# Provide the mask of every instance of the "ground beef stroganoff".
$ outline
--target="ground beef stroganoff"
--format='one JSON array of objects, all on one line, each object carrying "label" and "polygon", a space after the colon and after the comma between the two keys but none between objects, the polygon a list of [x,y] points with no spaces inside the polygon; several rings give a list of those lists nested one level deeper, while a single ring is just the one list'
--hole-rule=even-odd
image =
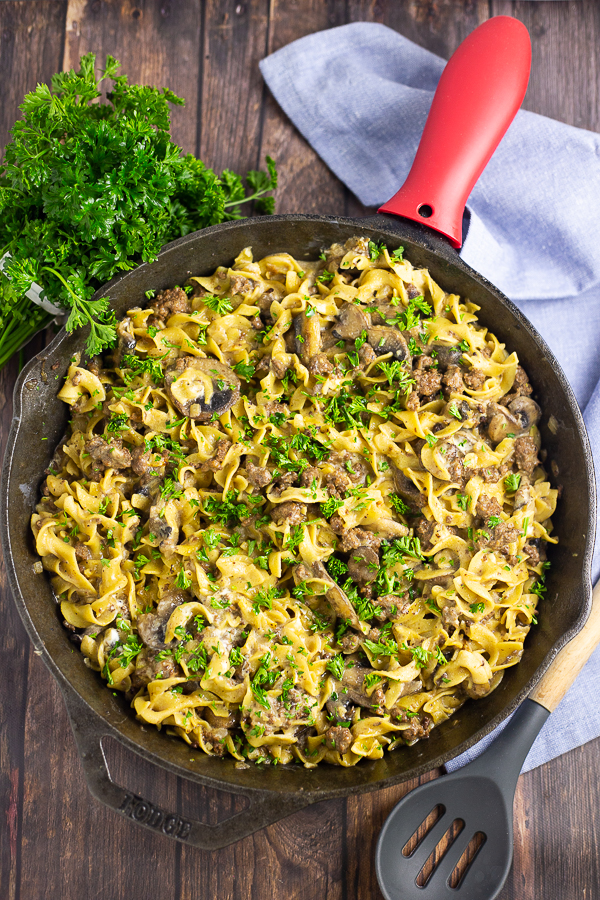
[{"label": "ground beef stroganoff", "polygon": [[165,729],[212,756],[233,755],[241,764],[332,763],[348,766],[424,738],[468,699],[484,697],[498,685],[506,668],[518,663],[544,587],[547,542],[554,542],[550,520],[557,500],[540,462],[539,410],[520,362],[477,320],[477,306],[441,289],[424,269],[415,269],[402,253],[359,236],[324,249],[317,261],[299,261],[282,251],[255,262],[250,248],[243,249],[231,267],[146,297],[121,321],[115,351],[86,364],[73,357],[60,396],[73,410],[69,429],[49,469],[32,527],[65,623],[88,665],[130,701],[139,720]]}]

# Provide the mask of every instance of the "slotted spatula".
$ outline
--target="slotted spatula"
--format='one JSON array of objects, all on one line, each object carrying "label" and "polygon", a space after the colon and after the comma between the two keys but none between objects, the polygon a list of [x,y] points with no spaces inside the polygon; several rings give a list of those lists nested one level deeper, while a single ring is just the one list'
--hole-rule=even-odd
[{"label": "slotted spatula", "polygon": [[[513,853],[513,803],[517,780],[528,751],[544,723],[570,687],[600,640],[600,581],[593,591],[591,613],[585,626],[558,655],[529,697],[518,709],[499,737],[475,760],[461,769],[419,787],[408,794],[396,806],[384,824],[376,849],[376,875],[385,900],[494,900],[501,891],[511,866]],[[464,826],[423,887],[416,883],[421,871],[441,839],[456,820],[464,822]],[[456,888],[450,886],[450,877],[473,837],[478,833],[486,837]],[[419,827],[435,809],[444,810],[426,836],[407,857],[402,852]]]}]

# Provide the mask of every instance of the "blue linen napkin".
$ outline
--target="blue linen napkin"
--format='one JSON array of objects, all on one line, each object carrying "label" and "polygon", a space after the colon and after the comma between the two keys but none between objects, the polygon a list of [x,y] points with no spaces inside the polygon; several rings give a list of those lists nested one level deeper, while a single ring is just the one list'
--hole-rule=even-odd
[{"label": "blue linen napkin", "polygon": [[[470,226],[461,254],[464,260],[492,282],[520,307],[547,341],[565,371],[583,412],[595,457],[596,474],[600,476],[600,196],[600,135],[520,110],[469,198]],[[328,166],[367,206],[379,206],[394,194],[408,175],[444,61],[381,24],[355,23],[313,34],[293,42],[259,63],[265,80],[279,104]],[[600,647],[538,736],[523,766],[525,772],[600,735]],[[494,734],[446,766],[454,770],[481,753]],[[600,553],[595,550],[593,580],[600,574]]]}]

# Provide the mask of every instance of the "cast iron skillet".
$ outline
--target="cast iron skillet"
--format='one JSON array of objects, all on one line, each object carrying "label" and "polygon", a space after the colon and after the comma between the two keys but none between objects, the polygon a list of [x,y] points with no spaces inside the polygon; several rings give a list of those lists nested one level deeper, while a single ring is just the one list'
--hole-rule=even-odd
[{"label": "cast iron skillet", "polygon": [[[98,675],[84,666],[61,623],[48,579],[33,570],[37,557],[29,524],[44,472],[67,426],[68,408],[56,398],[72,354],[83,349],[85,335],[60,333],[44,353],[32,360],[20,375],[15,388],[14,415],[2,472],[1,505],[2,539],[9,581],[20,615],[37,650],[62,689],[91,794],[115,810],[156,831],[205,849],[223,847],[314,802],[377,789],[426,773],[474,744],[510,714],[530,691],[558,651],[584,625],[590,606],[590,562],[595,526],[595,488],[590,448],[578,406],[562,371],[543,340],[515,306],[491,284],[464,263],[450,244],[460,242],[456,235],[449,240],[420,225],[383,214],[361,220],[299,215],[275,216],[218,225],[187,236],[166,246],[155,263],[138,268],[105,286],[97,295],[109,295],[118,316],[143,302],[143,292],[184,283],[191,274],[209,273],[218,265],[229,265],[242,248],[251,245],[256,258],[284,249],[300,259],[315,259],[322,248],[360,233],[393,249],[402,244],[412,264],[427,267],[436,281],[447,290],[469,298],[481,307],[480,318],[518,356],[528,373],[543,414],[540,428],[549,459],[557,463],[563,494],[553,521],[561,542],[550,550],[552,562],[539,624],[528,637],[523,661],[507,672],[501,685],[487,698],[469,702],[426,740],[349,769],[322,765],[313,770],[295,767],[237,769],[233,760],[209,757],[156,729],[142,730],[124,701],[105,688]],[[193,782],[244,795],[249,803],[244,811],[214,826],[160,808],[118,786],[110,778],[101,744],[108,735],[153,763]],[[496,42],[517,21],[499,16],[483,25],[468,39],[478,48],[482,34]],[[456,74],[463,44],[445,71]],[[495,138],[497,143],[523,97],[524,87],[516,105]],[[433,194],[421,195],[435,214]],[[494,54],[485,48],[486,64]]]}]

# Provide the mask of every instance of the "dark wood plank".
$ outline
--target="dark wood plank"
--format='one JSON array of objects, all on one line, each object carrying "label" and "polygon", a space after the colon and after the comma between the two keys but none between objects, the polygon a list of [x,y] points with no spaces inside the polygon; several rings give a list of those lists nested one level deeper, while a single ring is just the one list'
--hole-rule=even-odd
[{"label": "dark wood plank", "polygon": [[[3,685],[0,694],[0,807],[2,814],[0,829],[0,896],[9,900],[18,900],[20,892],[22,823],[24,735],[25,708],[28,686],[27,676],[31,646],[11,599],[3,560],[0,564],[0,616],[3,626],[0,632],[0,670],[3,674]],[[66,3],[53,0],[38,3],[4,2],[0,5],[0,82],[2,86],[2,103],[0,107],[0,148],[9,140],[9,131],[18,115],[18,107],[25,93],[35,88],[37,82],[44,81],[60,67]],[[18,359],[14,358],[0,373],[0,451],[3,456],[12,416],[12,391],[18,371]],[[42,336],[35,339],[23,353],[25,361],[44,346]]]},{"label": "dark wood plank", "polygon": [[121,74],[127,74],[131,82],[151,84],[160,87],[167,87],[186,100],[186,107],[174,107],[172,115],[172,139],[187,152],[196,152],[198,93],[200,62],[198,50],[200,42],[201,14],[201,0],[125,0],[69,0],[66,21],[66,35],[63,64],[65,70],[78,67],[80,57],[89,52],[96,52],[98,65],[103,66],[106,54],[111,54],[122,63]]},{"label": "dark wood plank", "polygon": [[399,32],[409,39],[442,57],[447,59],[465,37],[476,27],[490,16],[488,0],[439,0],[435,2],[428,0],[414,0],[410,2],[383,2],[379,0],[348,0],[348,11],[349,21],[377,21]]},{"label": "dark wood plank", "polygon": [[537,900],[541,897],[551,897],[557,900],[569,900],[576,897],[595,899],[600,881],[600,849],[598,845],[600,830],[600,793],[597,776],[597,764],[600,742],[598,738],[520,777],[515,807],[515,859],[508,881],[498,900]]},{"label": "dark wood plank", "polygon": [[[268,92],[265,101],[261,156],[267,153],[277,160],[280,180],[277,198],[277,210],[282,213],[319,213],[327,215],[343,214],[345,210],[345,189],[287,118]],[[294,40],[314,32],[345,23],[346,16],[345,3],[340,0],[324,2],[320,0],[272,0],[269,32],[268,53],[273,52]]]},{"label": "dark wood plank", "polygon": [[367,897],[371,900],[384,900],[377,882],[375,871],[375,850],[380,831],[386,819],[396,804],[410,791],[418,786],[436,778],[439,773],[436,769],[419,779],[414,779],[393,787],[367,794],[350,797],[346,802],[346,828],[345,832],[346,856],[345,900],[362,900]]},{"label": "dark wood plank", "polygon": [[[25,761],[23,830],[20,897],[53,900],[58,897],[69,900],[91,896],[120,897],[153,897],[157,886],[157,875],[154,867],[140,861],[160,858],[161,862],[158,884],[163,895],[171,897],[176,894],[176,866],[177,846],[109,811],[91,797],[87,789],[60,691],[42,663],[32,655],[28,681],[29,686],[25,740]],[[158,769],[145,770],[136,756],[128,764],[136,767],[137,783],[144,795],[155,795],[168,808],[176,808],[176,782]]]},{"label": "dark wood plank", "polygon": [[258,152],[262,124],[261,109],[264,87],[257,62],[266,55],[269,15],[269,0],[206,0],[204,7],[204,23],[202,47],[201,94],[202,113],[199,119],[197,152],[206,164],[220,173],[225,167],[243,173],[261,163]]},{"label": "dark wood plank", "polygon": [[491,0],[490,4],[493,15],[511,15],[521,20],[528,28],[532,41],[532,69],[529,87],[524,103],[524,108],[582,128],[600,131],[600,5],[594,0],[578,0],[538,3],[509,0]]},{"label": "dark wood plank", "polygon": [[66,0],[38,0],[28,3],[6,0],[0,6],[0,72],[2,76],[2,103],[0,107],[0,147],[4,147],[9,137],[8,133],[18,115],[18,107],[25,93],[35,89],[37,83],[45,81],[61,67],[64,26],[67,5]]},{"label": "dark wood plank", "polygon": [[320,804],[304,810],[230,847],[211,853],[193,850],[184,846],[181,861],[181,900],[194,900],[198,896],[197,885],[202,882],[205,897],[218,897],[224,900],[264,900],[270,898],[284,900],[342,900],[343,890],[342,849],[344,836],[344,800]]}]

